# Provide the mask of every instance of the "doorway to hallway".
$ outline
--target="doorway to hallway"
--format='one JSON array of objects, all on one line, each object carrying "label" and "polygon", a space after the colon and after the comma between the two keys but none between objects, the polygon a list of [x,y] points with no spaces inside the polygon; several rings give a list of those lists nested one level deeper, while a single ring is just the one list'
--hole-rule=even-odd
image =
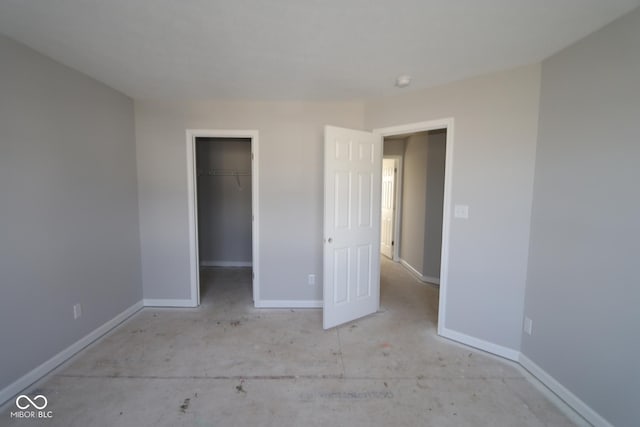
[{"label": "doorway to hallway", "polygon": [[437,130],[445,130],[443,194],[442,199],[440,258],[440,279],[438,333],[443,333],[446,307],[449,239],[453,158],[453,118],[383,128],[368,132],[331,126],[325,126],[324,207],[323,296],[323,325],[325,329],[377,312],[380,302],[381,195],[383,150],[382,138],[387,137],[408,135]]},{"label": "doorway to hallway", "polygon": [[441,257],[446,149],[446,129],[436,129],[408,134],[391,136],[384,139],[382,175],[381,230],[381,253],[392,260],[399,262],[421,281],[439,285]]}]

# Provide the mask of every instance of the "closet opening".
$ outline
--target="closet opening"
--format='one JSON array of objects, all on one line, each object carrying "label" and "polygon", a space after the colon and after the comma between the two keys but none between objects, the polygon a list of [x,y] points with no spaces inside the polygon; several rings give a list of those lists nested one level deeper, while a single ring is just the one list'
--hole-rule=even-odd
[{"label": "closet opening", "polygon": [[199,288],[201,304],[210,300],[209,295],[213,287],[249,286],[246,293],[250,294],[252,258],[251,159],[251,140],[247,138],[231,138],[197,137],[196,142],[198,252],[200,275]]},{"label": "closet opening", "polygon": [[[191,288],[193,305],[207,305],[232,304],[241,301],[228,301],[230,295],[243,295],[242,300],[253,300],[254,304],[258,301],[257,272],[257,182],[256,172],[257,131],[187,131],[189,157],[188,168],[191,199],[189,203],[191,246]],[[238,294],[238,288],[242,288],[242,292]]]}]

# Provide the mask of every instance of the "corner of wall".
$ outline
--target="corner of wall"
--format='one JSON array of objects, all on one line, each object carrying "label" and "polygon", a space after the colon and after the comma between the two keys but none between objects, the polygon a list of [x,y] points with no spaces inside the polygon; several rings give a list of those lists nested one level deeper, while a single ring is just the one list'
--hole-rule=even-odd
[{"label": "corner of wall", "polygon": [[97,328],[75,342],[63,350],[13,382],[0,391],[0,407],[14,396],[23,391],[27,390],[44,377],[62,365],[86,347],[93,343],[124,322],[143,308],[143,301],[140,300]]}]

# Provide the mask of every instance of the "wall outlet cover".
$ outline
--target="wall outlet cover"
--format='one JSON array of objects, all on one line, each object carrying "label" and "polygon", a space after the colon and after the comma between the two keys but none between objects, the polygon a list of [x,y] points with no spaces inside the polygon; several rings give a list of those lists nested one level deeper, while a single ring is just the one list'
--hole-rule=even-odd
[{"label": "wall outlet cover", "polygon": [[525,317],[524,320],[524,324],[523,326],[524,332],[528,334],[528,335],[532,335],[532,319]]},{"label": "wall outlet cover", "polygon": [[457,203],[454,207],[454,217],[457,218],[464,219],[468,219],[469,215],[469,206],[467,205],[458,205]]}]

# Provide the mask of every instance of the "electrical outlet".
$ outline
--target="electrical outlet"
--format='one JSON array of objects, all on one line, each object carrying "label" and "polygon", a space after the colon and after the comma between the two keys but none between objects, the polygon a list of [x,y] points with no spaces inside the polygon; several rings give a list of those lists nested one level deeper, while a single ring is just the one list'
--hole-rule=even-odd
[{"label": "electrical outlet", "polygon": [[82,310],[81,305],[82,304],[78,303],[73,306],[73,310],[74,320],[78,319],[82,314]]},{"label": "electrical outlet", "polygon": [[525,317],[524,320],[524,324],[523,328],[525,333],[529,335],[532,335],[532,319]]},{"label": "electrical outlet", "polygon": [[308,284],[311,285],[315,285],[316,281],[316,277],[315,274],[309,274],[308,277]]}]

